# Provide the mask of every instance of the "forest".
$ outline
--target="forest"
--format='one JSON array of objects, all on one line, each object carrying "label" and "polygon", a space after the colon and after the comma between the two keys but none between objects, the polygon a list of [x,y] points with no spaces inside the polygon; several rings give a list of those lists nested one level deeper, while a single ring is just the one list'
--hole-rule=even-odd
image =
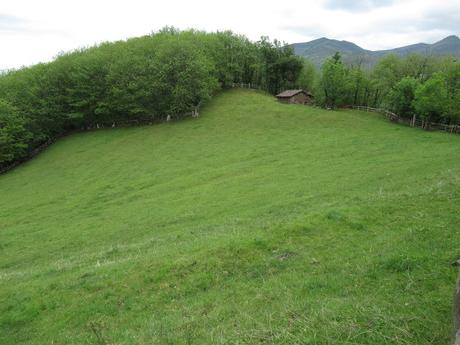
[{"label": "forest", "polygon": [[390,56],[384,58],[371,70],[343,63],[339,53],[328,59],[318,71],[310,61],[294,55],[291,47],[263,36],[257,43],[229,31],[212,33],[191,30],[183,31],[167,27],[160,31],[141,37],[116,42],[106,43],[61,54],[51,62],[4,72],[0,76],[0,170],[29,156],[34,149],[68,132],[135,120],[160,121],[168,117],[177,118],[210,99],[215,93],[236,83],[252,84],[272,94],[291,88],[303,88],[313,92],[316,105],[328,108],[334,108],[352,105],[364,105],[384,107],[406,117],[416,114],[427,119],[451,124],[460,122],[460,63],[453,58],[411,55],[406,58]]},{"label": "forest", "polygon": [[299,80],[303,87],[314,90],[317,104],[328,108],[345,107],[351,105],[360,105],[383,108],[394,112],[403,117],[411,118],[414,114],[428,121],[452,124],[460,124],[460,63],[455,57],[445,56],[434,56],[411,54],[402,58],[395,55],[384,56],[373,68],[362,68],[360,63],[352,64],[344,64],[338,52],[323,64],[320,71],[316,71],[312,63],[308,61],[304,61],[304,67]]}]

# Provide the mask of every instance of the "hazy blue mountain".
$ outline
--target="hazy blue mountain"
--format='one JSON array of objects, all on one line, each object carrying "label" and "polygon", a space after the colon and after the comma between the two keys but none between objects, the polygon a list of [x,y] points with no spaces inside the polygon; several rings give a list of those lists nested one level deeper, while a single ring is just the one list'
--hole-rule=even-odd
[{"label": "hazy blue mountain", "polygon": [[460,37],[453,35],[447,37],[440,41],[432,44],[419,43],[393,49],[376,51],[366,50],[351,42],[324,38],[317,39],[309,42],[292,44],[295,54],[306,57],[313,61],[315,64],[319,65],[327,58],[331,56],[336,52],[340,52],[344,60],[349,63],[360,63],[364,65],[373,65],[377,60],[386,55],[391,54],[395,54],[401,56],[405,56],[412,53],[431,55],[453,55],[460,58]]}]

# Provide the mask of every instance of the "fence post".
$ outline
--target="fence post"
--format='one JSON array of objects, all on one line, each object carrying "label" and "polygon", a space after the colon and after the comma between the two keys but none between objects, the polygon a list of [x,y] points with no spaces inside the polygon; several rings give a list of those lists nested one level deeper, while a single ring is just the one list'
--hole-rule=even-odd
[{"label": "fence post", "polygon": [[[458,270],[456,286],[455,285],[453,307],[453,318],[454,324],[453,337],[454,345],[460,345],[460,270]],[[460,260],[459,260],[452,262],[452,266],[456,267],[460,267]]]}]

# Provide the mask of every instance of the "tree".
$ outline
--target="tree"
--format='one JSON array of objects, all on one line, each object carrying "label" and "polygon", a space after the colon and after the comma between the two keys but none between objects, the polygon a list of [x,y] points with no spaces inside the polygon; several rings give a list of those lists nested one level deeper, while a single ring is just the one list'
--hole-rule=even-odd
[{"label": "tree", "polygon": [[[281,89],[292,88],[297,84],[297,81],[301,73],[303,67],[303,63],[300,57],[292,55],[289,52],[282,56],[281,56],[275,64],[275,70],[278,77],[280,81],[279,84]],[[280,91],[279,88],[276,92]]]},{"label": "tree", "polygon": [[415,79],[411,77],[405,77],[398,82],[393,88],[389,94],[388,99],[388,103],[392,111],[403,117],[412,117],[415,112],[414,104],[415,94],[416,90],[420,83]]},{"label": "tree", "polygon": [[299,88],[309,91],[312,91],[314,87],[316,79],[316,68],[312,62],[311,61],[304,58],[302,62],[303,62],[303,67],[298,78],[298,82],[297,83]]},{"label": "tree", "polygon": [[214,76],[214,70],[208,59],[191,45],[184,42],[173,41],[166,45],[157,54],[152,69],[155,73],[154,76],[157,81],[154,88],[156,94],[160,96],[158,99],[161,103],[161,109],[165,114],[179,115],[190,110],[192,106],[198,105],[201,101],[209,99],[214,91],[218,88],[217,80]]},{"label": "tree", "polygon": [[292,48],[282,44],[275,39],[272,43],[267,37],[263,37],[256,44],[259,55],[259,63],[256,65],[259,69],[257,73],[259,81],[258,83],[264,87],[270,93],[275,94],[284,88],[289,88],[295,86],[302,70],[303,64],[301,58],[294,55]]},{"label": "tree", "polygon": [[450,61],[445,67],[443,74],[445,78],[446,85],[448,97],[449,98],[446,111],[447,116],[452,122],[456,123],[460,123],[460,63],[456,61]]},{"label": "tree", "polygon": [[400,75],[407,77],[411,77],[421,82],[423,82],[430,78],[434,72],[435,66],[435,58],[431,56],[425,55],[421,55],[412,53],[400,61]]},{"label": "tree", "polygon": [[402,72],[402,66],[401,58],[395,55],[390,54],[384,57],[380,60],[374,68],[372,72],[373,86],[373,95],[371,95],[370,103],[374,106],[379,106],[397,82],[404,76]]},{"label": "tree", "polygon": [[346,69],[341,60],[340,54],[336,53],[333,57],[326,60],[322,67],[321,88],[324,93],[324,100],[323,104],[327,107],[334,108],[343,103],[346,89]]},{"label": "tree", "polygon": [[367,81],[364,72],[359,66],[353,68],[349,71],[348,78],[348,88],[350,93],[349,98],[353,105],[357,105],[364,104],[363,97],[364,99],[364,94]]},{"label": "tree", "polygon": [[5,101],[0,99],[0,167],[5,166],[13,161],[22,157],[26,154],[30,137],[30,133],[26,130],[24,118],[20,116],[16,108]]},{"label": "tree", "polygon": [[438,121],[443,118],[443,116],[446,112],[449,100],[446,85],[445,78],[441,73],[437,73],[431,78],[423,84],[422,84],[416,89],[414,103],[415,110],[424,119],[425,123],[424,127],[426,127],[426,123],[433,121]]}]

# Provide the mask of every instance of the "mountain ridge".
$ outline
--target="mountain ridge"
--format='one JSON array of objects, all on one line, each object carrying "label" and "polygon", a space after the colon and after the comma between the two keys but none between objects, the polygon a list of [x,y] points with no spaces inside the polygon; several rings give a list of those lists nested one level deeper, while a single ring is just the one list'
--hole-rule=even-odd
[{"label": "mountain ridge", "polygon": [[324,60],[337,52],[340,52],[345,62],[352,63],[360,63],[366,65],[373,65],[381,58],[390,54],[394,54],[403,57],[413,53],[428,55],[452,55],[460,58],[460,38],[456,35],[450,35],[441,40],[431,44],[425,43],[417,43],[392,49],[378,50],[371,50],[365,49],[350,41],[333,39],[323,37],[307,42],[294,43],[289,45],[294,49],[294,54],[308,58],[313,61],[316,65],[321,65]]}]

